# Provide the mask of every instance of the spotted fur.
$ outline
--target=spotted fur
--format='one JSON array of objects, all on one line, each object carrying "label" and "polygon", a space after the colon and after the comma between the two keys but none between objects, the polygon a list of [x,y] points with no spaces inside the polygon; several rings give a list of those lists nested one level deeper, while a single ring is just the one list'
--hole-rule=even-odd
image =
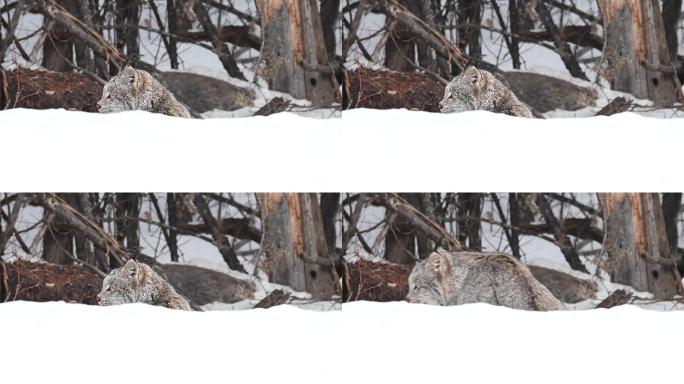
[{"label": "spotted fur", "polygon": [[407,297],[408,302],[441,305],[456,305],[479,302],[504,306],[516,309],[540,311],[558,310],[563,308],[562,304],[540,283],[534,278],[528,268],[514,257],[499,253],[458,252],[452,253],[434,252],[425,260],[417,263],[409,277],[409,293]]},{"label": "spotted fur", "polygon": [[139,110],[181,117],[192,117],[187,107],[176,99],[173,94],[151,75],[145,71],[128,66],[123,69],[104,86],[101,100],[96,104],[100,113],[120,112],[124,111]]},{"label": "spotted fur", "polygon": [[439,103],[440,111],[444,113],[463,112],[477,110],[482,110],[522,117],[533,117],[531,110],[526,104],[520,101],[510,89],[495,77],[490,72],[473,67],[469,67],[446,86],[443,100]]},{"label": "spotted fur", "polygon": [[172,286],[147,265],[130,259],[123,267],[112,270],[103,282],[102,291],[97,296],[98,304],[104,306],[131,303],[143,303],[175,309],[192,310],[190,304],[182,295],[178,294]]}]

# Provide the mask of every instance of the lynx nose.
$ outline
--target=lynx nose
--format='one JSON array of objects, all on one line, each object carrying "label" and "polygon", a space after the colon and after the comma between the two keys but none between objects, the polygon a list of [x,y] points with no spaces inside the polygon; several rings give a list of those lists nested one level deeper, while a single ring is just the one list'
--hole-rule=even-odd
[{"label": "lynx nose", "polygon": [[444,105],[442,101],[440,101],[438,105],[438,106],[441,111],[444,107]]},{"label": "lynx nose", "polygon": [[99,304],[101,301],[101,294],[97,294],[96,299],[97,303]]},{"label": "lynx nose", "polygon": [[96,104],[96,107],[99,111],[102,107],[102,105],[100,101],[99,100]]}]

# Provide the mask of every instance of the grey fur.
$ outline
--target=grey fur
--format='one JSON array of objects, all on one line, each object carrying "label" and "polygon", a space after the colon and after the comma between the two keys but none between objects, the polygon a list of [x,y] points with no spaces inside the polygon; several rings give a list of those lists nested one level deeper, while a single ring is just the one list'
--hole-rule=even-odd
[{"label": "grey fur", "polygon": [[410,302],[441,305],[456,305],[479,302],[504,306],[516,309],[542,311],[563,309],[561,302],[552,295],[549,290],[534,278],[527,267],[512,256],[498,253],[460,252],[451,253],[434,252],[425,260],[416,264],[409,277],[409,293],[406,299]]},{"label": "grey fur", "polygon": [[188,118],[192,117],[187,107],[177,100],[174,95],[150,74],[145,71],[128,66],[123,69],[104,86],[101,100],[97,104],[99,112],[104,113],[140,110],[168,115]]},{"label": "grey fur", "polygon": [[111,271],[104,279],[101,293],[97,295],[98,304],[104,306],[138,302],[175,309],[192,310],[188,301],[174,290],[175,289],[149,266],[131,259],[122,267]]},{"label": "grey fur", "polygon": [[530,108],[518,99],[512,91],[496,78],[490,72],[473,67],[469,67],[446,86],[443,100],[438,104],[442,113],[462,112],[476,110],[482,110],[529,118],[533,117]]}]

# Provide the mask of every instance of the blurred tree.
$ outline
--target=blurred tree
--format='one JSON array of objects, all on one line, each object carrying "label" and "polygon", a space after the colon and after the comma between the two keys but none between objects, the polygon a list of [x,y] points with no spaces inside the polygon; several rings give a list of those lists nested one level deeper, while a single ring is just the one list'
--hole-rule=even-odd
[{"label": "blurred tree", "polygon": [[309,99],[315,106],[328,106],[339,101],[336,79],[328,58],[316,0],[256,0],[261,19],[262,32],[264,43],[261,53],[261,61],[266,64],[262,67],[261,75],[268,80],[271,89],[288,93],[297,98]]},{"label": "blurred tree", "polygon": [[264,266],[269,275],[269,281],[286,285],[297,291],[305,291],[311,293],[312,297],[319,299],[329,298],[339,292],[336,272],[326,242],[321,213],[316,195],[309,193],[263,193],[257,195],[261,216],[264,237],[261,244],[262,249],[266,256]]},{"label": "blurred tree", "polygon": [[681,94],[680,85],[670,58],[661,12],[658,0],[599,0],[605,29],[606,41],[604,52],[607,66],[603,67],[603,73],[610,81],[613,89],[630,93],[637,97],[652,100],[658,106],[672,105]]},{"label": "blurred tree", "polygon": [[606,235],[603,246],[608,258],[603,268],[609,271],[614,282],[631,286],[637,290],[653,293],[656,298],[669,298],[681,292],[681,280],[668,241],[663,214],[657,193],[605,193],[599,195],[602,204]]}]

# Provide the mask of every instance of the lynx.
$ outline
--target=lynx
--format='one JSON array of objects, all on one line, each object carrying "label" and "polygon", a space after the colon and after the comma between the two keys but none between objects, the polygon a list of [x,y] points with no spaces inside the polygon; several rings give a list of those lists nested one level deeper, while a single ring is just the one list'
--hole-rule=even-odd
[{"label": "lynx", "polygon": [[127,66],[121,70],[119,74],[111,79],[104,87],[101,100],[97,103],[98,111],[102,113],[117,112],[135,110],[141,110],[173,116],[192,118],[192,116],[187,107],[176,99],[173,94],[150,74],[146,71]]},{"label": "lynx", "polygon": [[459,252],[452,253],[436,252],[415,266],[409,277],[409,292],[407,298],[408,302],[441,305],[455,305],[480,302],[525,310],[545,311],[562,309],[563,305],[540,283],[532,275],[528,268],[514,257],[499,253]]},{"label": "lynx", "polygon": [[478,110],[483,110],[515,116],[532,118],[533,115],[529,107],[518,99],[515,94],[489,72],[473,67],[469,67],[446,86],[443,100],[439,103],[440,111],[444,113],[460,112]]},{"label": "lynx", "polygon": [[190,304],[184,297],[177,293],[173,287],[160,276],[149,266],[131,259],[122,267],[111,271],[104,279],[102,290],[97,296],[98,304],[104,306],[138,302],[175,309],[192,310]]}]

